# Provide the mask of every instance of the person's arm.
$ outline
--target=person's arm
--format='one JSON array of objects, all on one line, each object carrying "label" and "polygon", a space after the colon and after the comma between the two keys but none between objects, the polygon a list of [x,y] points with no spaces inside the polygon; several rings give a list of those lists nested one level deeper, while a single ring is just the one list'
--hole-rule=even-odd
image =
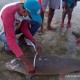
[{"label": "person's arm", "polygon": [[40,47],[39,46],[35,39],[33,37],[29,29],[29,26],[28,21],[24,20],[26,21],[23,21],[20,27],[20,29],[25,36],[27,38],[35,45],[37,50],[39,50]]},{"label": "person's arm", "polygon": [[20,27],[20,29],[27,39],[28,38],[35,46],[36,42],[31,33],[29,29],[29,25],[27,20],[26,20],[24,21],[23,21]]},{"label": "person's arm", "polygon": [[17,57],[19,57],[23,55],[23,53],[16,40],[14,28],[14,19],[15,21],[14,16],[15,11],[13,10],[16,10],[15,7],[11,6],[13,7],[9,7],[3,11],[2,18],[4,26],[4,28],[6,35],[7,43],[9,47],[16,56]]}]

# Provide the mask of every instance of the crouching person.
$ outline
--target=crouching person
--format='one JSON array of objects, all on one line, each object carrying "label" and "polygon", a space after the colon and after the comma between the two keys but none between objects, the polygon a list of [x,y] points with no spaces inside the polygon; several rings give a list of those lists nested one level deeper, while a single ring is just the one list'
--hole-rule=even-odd
[{"label": "crouching person", "polygon": [[[35,69],[31,63],[30,64],[29,60],[26,59],[23,52],[19,46],[18,41],[16,37],[16,33],[15,32],[17,27],[21,32],[22,32],[25,37],[26,38],[30,40],[35,46],[37,51],[39,51],[40,48],[38,43],[37,43],[33,37],[36,32],[40,26],[42,21],[40,14],[39,15],[40,6],[36,0],[28,0],[24,3],[18,3],[20,2],[11,3],[5,6],[1,9],[0,16],[0,39],[4,44],[4,49],[9,51],[10,49],[16,56],[16,57],[21,59],[24,64],[25,68],[27,72],[34,72],[35,70]],[[16,22],[17,24],[19,25],[15,26]]]}]

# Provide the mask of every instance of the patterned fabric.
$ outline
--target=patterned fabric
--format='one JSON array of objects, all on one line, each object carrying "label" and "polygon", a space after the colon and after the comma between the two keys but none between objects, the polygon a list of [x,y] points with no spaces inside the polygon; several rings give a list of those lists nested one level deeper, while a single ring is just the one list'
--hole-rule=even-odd
[{"label": "patterned fabric", "polygon": [[76,5],[76,0],[62,0],[63,2],[63,8],[64,6],[74,8]]}]

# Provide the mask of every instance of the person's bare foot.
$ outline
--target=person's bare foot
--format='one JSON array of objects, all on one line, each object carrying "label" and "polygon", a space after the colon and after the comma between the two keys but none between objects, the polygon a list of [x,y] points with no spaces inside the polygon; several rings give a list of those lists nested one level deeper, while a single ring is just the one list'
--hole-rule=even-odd
[{"label": "person's bare foot", "polygon": [[66,28],[71,28],[71,23],[72,22],[68,23],[67,24]]},{"label": "person's bare foot", "polygon": [[56,31],[57,29],[58,28],[54,28],[50,26],[47,26],[48,31],[49,30]]},{"label": "person's bare foot", "polygon": [[38,29],[38,33],[40,36],[43,32],[43,26]]},{"label": "person's bare foot", "polygon": [[64,28],[64,23],[61,23],[60,26],[62,28]]},{"label": "person's bare foot", "polygon": [[41,35],[43,32],[43,26],[41,26],[38,30],[38,34]]}]

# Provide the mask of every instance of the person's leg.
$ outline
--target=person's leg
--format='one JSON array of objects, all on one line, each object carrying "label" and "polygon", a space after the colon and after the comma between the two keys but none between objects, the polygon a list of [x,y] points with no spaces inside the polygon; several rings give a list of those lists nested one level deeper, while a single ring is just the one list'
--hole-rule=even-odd
[{"label": "person's leg", "polygon": [[41,25],[42,24],[34,21],[32,21],[30,22],[31,26],[30,28],[29,28],[32,35],[33,37],[36,32],[37,32]]},{"label": "person's leg", "polygon": [[41,2],[41,6],[44,13],[49,2],[49,0],[42,0]]},{"label": "person's leg", "polygon": [[64,26],[64,22],[67,12],[66,8],[64,8],[63,7],[62,18],[60,26],[62,29]]},{"label": "person's leg", "polygon": [[42,18],[42,22],[41,26],[38,30],[39,33],[42,33],[43,29],[43,25],[44,17],[44,12],[40,13],[40,14]]},{"label": "person's leg", "polygon": [[51,22],[54,15],[55,9],[49,8],[48,18],[47,25],[47,29],[50,30],[55,30],[55,29],[51,27]]},{"label": "person's leg", "polygon": [[44,17],[44,13],[48,4],[49,0],[41,0],[41,4],[40,2],[41,6],[41,8],[40,13],[42,18],[42,22],[41,26],[38,31],[41,33],[43,29],[43,25]]},{"label": "person's leg", "polygon": [[25,37],[23,33],[22,33],[20,29],[19,29],[15,31],[15,34],[20,36],[17,37],[18,43],[20,46],[27,44],[26,43],[24,37]]},{"label": "person's leg", "polygon": [[68,17],[67,28],[71,28],[71,21],[73,8],[70,8],[68,13]]},{"label": "person's leg", "polygon": [[9,51],[10,50],[7,44],[5,34],[6,33],[2,33],[0,36],[0,42],[1,40],[4,44],[3,48],[4,46],[4,50]]},{"label": "person's leg", "polygon": [[[0,42],[1,40],[4,44],[4,46],[3,47],[6,52],[8,52],[13,53],[7,44],[5,33],[2,33],[0,36]],[[18,40],[16,38],[16,40],[18,44]]]},{"label": "person's leg", "polygon": [[51,22],[54,15],[55,9],[58,9],[60,6],[60,0],[49,0],[49,11],[48,15],[47,28],[49,30],[56,30],[56,28],[51,27]]},{"label": "person's leg", "polygon": [[[41,31],[43,30],[44,11],[45,12],[45,10],[48,3],[48,0],[46,1],[46,0],[43,0],[43,1],[42,0],[38,0],[39,3],[40,3],[41,6],[41,9],[40,9],[40,14],[42,18],[42,24],[39,30],[41,30]],[[42,4],[43,4],[43,7]],[[45,2],[46,2],[46,3]],[[45,4],[44,4],[45,3]]]}]

